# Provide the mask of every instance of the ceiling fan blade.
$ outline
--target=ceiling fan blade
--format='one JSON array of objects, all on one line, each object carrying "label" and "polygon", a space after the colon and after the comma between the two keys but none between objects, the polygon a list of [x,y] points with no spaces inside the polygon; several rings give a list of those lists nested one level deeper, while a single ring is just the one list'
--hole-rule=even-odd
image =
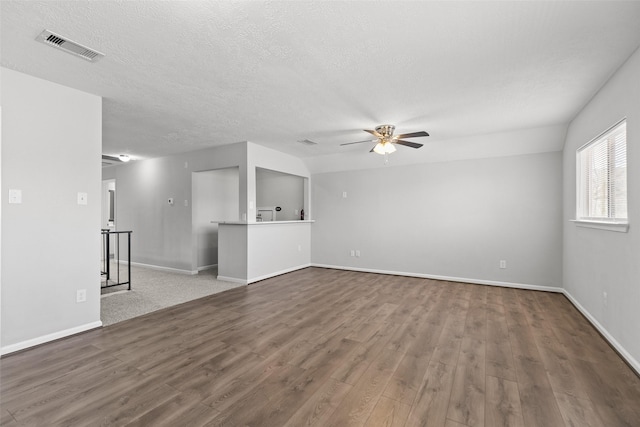
[{"label": "ceiling fan blade", "polygon": [[401,139],[404,138],[426,137],[430,135],[425,131],[420,131],[418,132],[409,133],[398,135],[397,134],[397,138]]},{"label": "ceiling fan blade", "polygon": [[423,144],[416,143],[408,141],[400,140],[395,141],[396,144],[407,146],[413,148],[419,148],[423,146]]},{"label": "ceiling fan blade", "polygon": [[382,138],[383,136],[381,134],[374,130],[367,130],[365,129],[364,131],[369,133],[379,138]]},{"label": "ceiling fan blade", "polygon": [[369,142],[373,142],[373,141],[369,139],[370,140],[366,140],[354,142],[340,144],[340,146],[344,146],[348,145],[364,143]]},{"label": "ceiling fan blade", "polygon": [[377,145],[377,144],[368,152],[373,153],[375,148]]}]

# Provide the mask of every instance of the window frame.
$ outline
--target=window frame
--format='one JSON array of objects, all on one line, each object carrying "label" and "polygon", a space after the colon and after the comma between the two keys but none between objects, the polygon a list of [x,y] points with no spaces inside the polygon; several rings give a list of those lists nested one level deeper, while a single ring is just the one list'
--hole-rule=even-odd
[{"label": "window frame", "polygon": [[[617,128],[623,124],[626,126],[627,117],[624,117],[589,141],[576,149],[576,192],[575,219],[571,221],[579,226],[621,232],[627,232],[629,227],[629,217],[627,212],[627,218],[603,217],[591,217],[583,216],[584,206],[588,201],[584,186],[586,179],[583,175],[587,171],[583,168],[582,153],[590,147],[603,141]],[[611,164],[607,160],[607,185],[610,190],[611,187],[610,177],[611,175]],[[626,157],[627,145],[627,133],[625,128],[625,168],[628,172],[627,155]],[[627,182],[628,174],[625,178],[625,187]],[[607,207],[608,215],[610,215],[610,208]],[[624,197],[626,198],[628,194],[628,189]]]}]

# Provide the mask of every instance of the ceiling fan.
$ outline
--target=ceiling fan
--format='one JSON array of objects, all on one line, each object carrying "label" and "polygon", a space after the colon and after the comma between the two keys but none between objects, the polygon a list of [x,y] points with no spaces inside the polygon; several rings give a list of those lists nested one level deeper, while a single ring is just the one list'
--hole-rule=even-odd
[{"label": "ceiling fan", "polygon": [[369,151],[384,155],[397,151],[394,145],[402,145],[414,148],[419,148],[424,145],[404,140],[404,138],[408,138],[425,137],[430,135],[426,131],[422,131],[396,135],[392,135],[395,129],[395,125],[379,125],[373,130],[363,130],[377,137],[377,140],[367,140],[341,144],[341,146],[370,142],[377,142],[377,144]]},{"label": "ceiling fan", "polygon": [[125,154],[121,154],[118,156],[104,155],[103,153],[102,158],[102,166],[109,166],[127,162],[130,160],[130,156],[129,156]]}]

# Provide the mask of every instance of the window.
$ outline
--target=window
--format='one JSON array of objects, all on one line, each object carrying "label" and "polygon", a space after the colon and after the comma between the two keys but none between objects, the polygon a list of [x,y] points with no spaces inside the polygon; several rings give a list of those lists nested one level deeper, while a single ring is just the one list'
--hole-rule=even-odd
[{"label": "window", "polygon": [[623,224],[627,224],[627,172],[626,149],[626,119],[618,123],[590,142],[577,150],[577,168],[578,172],[577,187],[577,221]]}]

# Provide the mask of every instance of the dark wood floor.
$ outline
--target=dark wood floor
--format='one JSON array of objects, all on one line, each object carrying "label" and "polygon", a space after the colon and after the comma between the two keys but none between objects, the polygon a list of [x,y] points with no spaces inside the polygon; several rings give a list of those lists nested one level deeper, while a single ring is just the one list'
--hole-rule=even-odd
[{"label": "dark wood floor", "polygon": [[187,303],[0,359],[2,425],[57,426],[203,426],[459,426],[640,426],[640,380],[563,296],[556,294],[392,276],[310,268]]}]

